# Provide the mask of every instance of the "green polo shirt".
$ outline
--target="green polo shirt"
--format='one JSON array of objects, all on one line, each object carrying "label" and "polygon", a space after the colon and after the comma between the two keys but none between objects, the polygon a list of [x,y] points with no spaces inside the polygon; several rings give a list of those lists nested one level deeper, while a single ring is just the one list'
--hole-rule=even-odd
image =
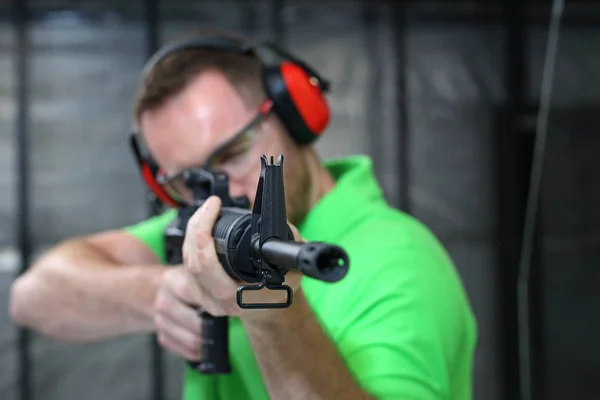
[{"label": "green polo shirt", "polygon": [[[336,187],[320,200],[298,227],[302,236],[309,241],[324,241],[342,246],[348,253],[350,260],[349,272],[341,282],[331,284],[304,277],[302,287],[315,315],[358,383],[376,399],[465,400],[472,397],[472,368],[477,329],[474,317],[460,279],[450,258],[442,246],[427,228],[410,216],[396,210],[387,205],[374,175],[370,159],[362,156],[327,161],[326,166],[336,181]],[[247,336],[239,320],[232,318],[230,324],[230,348],[233,373],[225,376],[202,376],[187,367],[185,374],[184,399],[189,400],[212,399],[229,400],[250,399],[261,400],[269,398]],[[126,229],[147,245],[164,261],[163,229],[173,216],[172,211]]]}]

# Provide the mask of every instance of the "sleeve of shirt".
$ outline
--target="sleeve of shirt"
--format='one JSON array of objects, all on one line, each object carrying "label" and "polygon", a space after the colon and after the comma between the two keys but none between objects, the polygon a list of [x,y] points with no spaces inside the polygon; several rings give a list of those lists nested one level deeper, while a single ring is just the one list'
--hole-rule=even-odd
[{"label": "sleeve of shirt", "polygon": [[344,312],[334,333],[335,341],[347,365],[361,386],[377,400],[405,399],[416,400],[470,399],[470,371],[472,351],[469,335],[470,310],[458,278],[451,263],[443,258],[426,251],[409,248],[405,250],[391,249],[377,257],[357,256],[351,263],[359,272],[352,278],[356,282],[347,282],[349,290],[340,297],[345,304],[338,303],[338,312]]},{"label": "sleeve of shirt", "polygon": [[164,232],[169,223],[176,217],[176,211],[171,209],[159,215],[151,217],[136,224],[123,228],[125,232],[136,238],[146,245],[163,263],[166,261],[164,238]]}]

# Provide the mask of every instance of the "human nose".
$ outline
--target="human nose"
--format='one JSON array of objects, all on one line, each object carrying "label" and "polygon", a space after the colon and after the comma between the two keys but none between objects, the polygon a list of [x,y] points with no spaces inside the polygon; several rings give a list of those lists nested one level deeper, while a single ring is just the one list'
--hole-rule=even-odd
[{"label": "human nose", "polygon": [[229,184],[229,193],[230,197],[234,198],[239,197],[246,196],[246,192],[244,187],[241,183],[234,181],[230,181]]}]

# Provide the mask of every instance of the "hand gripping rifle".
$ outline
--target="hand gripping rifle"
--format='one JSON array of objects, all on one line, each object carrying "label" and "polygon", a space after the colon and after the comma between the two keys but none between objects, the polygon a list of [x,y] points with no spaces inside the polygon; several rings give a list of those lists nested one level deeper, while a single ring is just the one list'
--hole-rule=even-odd
[{"label": "hand gripping rifle", "polygon": [[[194,201],[190,207],[179,208],[176,220],[165,230],[167,262],[173,265],[183,264],[182,247],[188,220],[209,196],[216,195],[222,200],[220,215],[212,232],[218,258],[226,272],[235,280],[258,284],[240,286],[237,291],[237,304],[244,309],[287,308],[292,304],[293,290],[284,283],[286,273],[290,270],[298,271],[307,276],[327,282],[337,282],[347,274],[349,262],[348,257],[343,248],[320,242],[299,243],[295,241],[287,222],[283,180],[283,156],[279,156],[276,163],[262,155],[261,160],[261,171],[253,211],[248,210],[249,204],[246,198],[229,198],[228,175],[203,169],[188,170],[184,177],[186,184],[193,192]],[[202,349],[200,362],[188,362],[192,367],[203,374],[226,374],[230,372],[228,341],[228,317],[216,317],[199,308],[199,314],[202,320]],[[282,303],[248,303],[243,301],[243,292],[266,289],[286,292],[286,301]]]}]

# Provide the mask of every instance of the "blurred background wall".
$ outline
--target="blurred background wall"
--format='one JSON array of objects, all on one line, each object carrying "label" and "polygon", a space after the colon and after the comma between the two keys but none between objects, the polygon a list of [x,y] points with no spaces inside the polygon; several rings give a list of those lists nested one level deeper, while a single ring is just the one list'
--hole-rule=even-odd
[{"label": "blurred background wall", "polygon": [[[478,319],[479,335],[475,371],[475,399],[519,399],[515,284],[541,81],[548,34],[550,2],[488,1],[423,1],[417,2],[280,0],[174,1],[29,0],[26,98],[27,117],[20,126],[18,59],[20,38],[14,24],[18,9],[0,2],[0,235],[0,307],[7,311],[8,289],[20,266],[19,243],[35,255],[59,241],[73,236],[135,223],[148,215],[147,197],[127,145],[130,106],[137,77],[152,45],[148,16],[157,18],[156,32],[160,41],[197,26],[207,25],[233,29],[258,39],[274,38],[311,63],[333,82],[331,128],[317,147],[325,158],[359,153],[373,156],[378,174],[390,203],[419,217],[441,238],[457,264]],[[600,385],[599,325],[593,317],[597,308],[599,223],[598,156],[597,114],[600,95],[600,4],[567,0],[561,26],[553,88],[532,274],[535,399],[597,399]],[[151,399],[156,388],[152,337],[127,338],[91,345],[67,345],[16,330],[5,311],[0,312],[0,399],[29,400],[21,397],[23,365],[31,380],[28,393],[36,399],[116,399]],[[19,128],[25,126],[30,133],[26,151],[29,174],[29,230],[19,230]],[[164,399],[179,399],[182,366],[179,360],[164,353]],[[19,364],[27,340],[30,363]]]}]

